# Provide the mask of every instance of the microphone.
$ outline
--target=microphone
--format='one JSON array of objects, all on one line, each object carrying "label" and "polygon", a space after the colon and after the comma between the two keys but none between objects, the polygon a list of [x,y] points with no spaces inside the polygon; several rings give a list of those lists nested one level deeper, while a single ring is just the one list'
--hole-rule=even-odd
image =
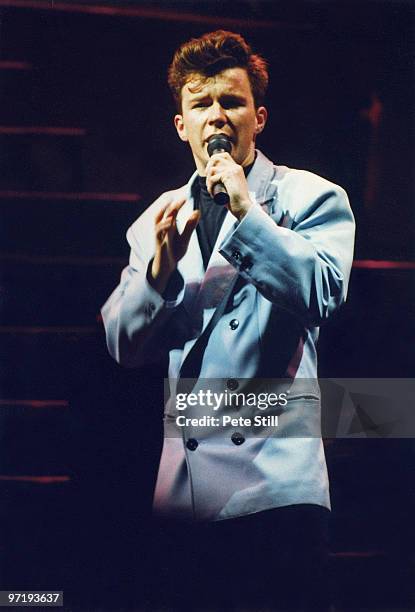
[{"label": "microphone", "polygon": [[[231,153],[232,146],[230,138],[225,133],[219,133],[211,136],[208,141],[207,152],[210,157],[215,154],[224,152]],[[229,204],[229,196],[224,185],[220,182],[214,185],[213,190],[213,198],[216,204],[221,206]]]}]

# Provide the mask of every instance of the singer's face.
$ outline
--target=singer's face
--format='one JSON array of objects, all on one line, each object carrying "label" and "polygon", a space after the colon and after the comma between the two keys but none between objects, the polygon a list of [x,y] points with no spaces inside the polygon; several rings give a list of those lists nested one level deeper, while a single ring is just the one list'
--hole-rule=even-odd
[{"label": "singer's face", "polygon": [[243,166],[249,165],[254,159],[255,139],[257,134],[261,132],[265,125],[268,111],[263,107],[255,108],[253,96],[248,76],[246,70],[242,68],[230,68],[208,78],[195,74],[193,78],[186,83],[182,90],[182,114],[175,115],[175,125],[180,138],[190,145],[198,172],[201,176],[205,176],[205,169],[209,156],[207,152],[208,139],[215,133],[224,133],[229,136],[232,143],[231,155],[235,162]]}]

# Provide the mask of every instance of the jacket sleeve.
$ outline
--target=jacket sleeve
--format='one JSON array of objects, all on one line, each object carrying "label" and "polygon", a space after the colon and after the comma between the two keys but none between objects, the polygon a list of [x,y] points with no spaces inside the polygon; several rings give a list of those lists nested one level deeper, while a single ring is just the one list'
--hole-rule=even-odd
[{"label": "jacket sleeve", "polygon": [[[245,279],[254,284],[264,297],[292,314],[307,326],[319,325],[345,301],[353,257],[354,233],[354,219],[345,190],[319,177],[314,178],[324,182],[325,190],[318,183],[318,190],[313,183],[308,191],[294,189],[290,197],[285,198],[287,204],[279,221],[266,213],[259,205],[253,205],[236,228],[221,245],[220,252],[239,272]],[[308,173],[304,172],[306,182]]]},{"label": "jacket sleeve", "polygon": [[122,272],[120,282],[101,310],[106,333],[107,346],[110,353],[117,362],[126,367],[135,367],[157,361],[165,355],[169,348],[168,343],[174,343],[173,333],[165,333],[166,327],[182,308],[181,303],[184,291],[184,282],[178,271],[162,297],[148,282],[147,274],[154,252],[146,252],[142,245],[147,244],[145,235],[149,228],[139,220],[127,231],[127,239],[131,248],[129,264]]}]

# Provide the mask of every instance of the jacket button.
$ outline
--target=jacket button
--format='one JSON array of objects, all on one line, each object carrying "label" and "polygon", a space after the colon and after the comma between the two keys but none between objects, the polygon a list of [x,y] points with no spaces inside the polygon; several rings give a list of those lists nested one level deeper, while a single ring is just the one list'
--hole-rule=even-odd
[{"label": "jacket button", "polygon": [[239,321],[236,319],[232,319],[229,324],[229,328],[230,326],[231,330],[235,330],[237,329],[239,325]]},{"label": "jacket button", "polygon": [[239,432],[236,432],[232,434],[231,439],[234,444],[238,446],[244,443],[245,439],[243,435]]},{"label": "jacket button", "polygon": [[252,262],[250,258],[251,257],[245,256],[242,260],[241,265],[241,269],[244,270],[249,270],[252,266]]},{"label": "jacket button", "polygon": [[196,439],[190,438],[189,438],[186,443],[186,446],[189,450],[194,451],[198,447],[198,443]]},{"label": "jacket button", "polygon": [[227,384],[227,388],[232,391],[236,390],[239,386],[239,384],[237,380],[235,379],[229,379],[226,384]]}]

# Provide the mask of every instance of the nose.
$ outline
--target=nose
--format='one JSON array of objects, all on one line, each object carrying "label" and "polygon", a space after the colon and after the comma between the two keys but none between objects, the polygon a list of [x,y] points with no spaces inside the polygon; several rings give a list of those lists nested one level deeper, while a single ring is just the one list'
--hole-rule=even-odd
[{"label": "nose", "polygon": [[223,108],[220,103],[214,102],[212,105],[210,110],[209,123],[216,126],[220,127],[224,125],[227,121],[227,117],[225,112]]}]

